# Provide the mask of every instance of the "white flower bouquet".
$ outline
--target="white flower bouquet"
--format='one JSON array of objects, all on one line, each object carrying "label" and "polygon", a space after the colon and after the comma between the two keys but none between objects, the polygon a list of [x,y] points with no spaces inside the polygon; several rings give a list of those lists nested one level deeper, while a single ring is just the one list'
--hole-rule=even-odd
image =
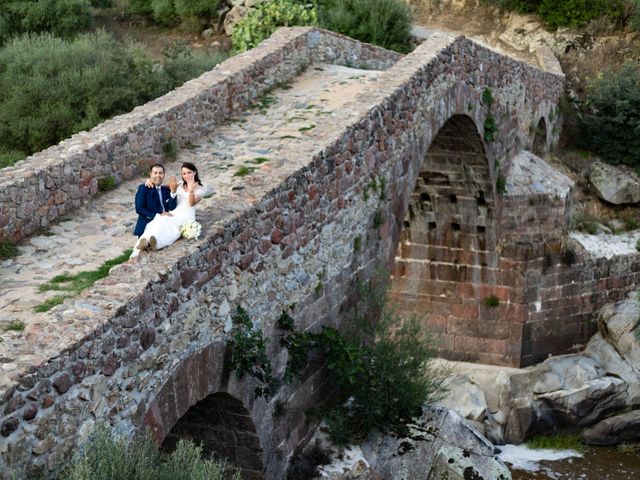
[{"label": "white flower bouquet", "polygon": [[185,223],[180,226],[180,230],[181,236],[187,239],[196,239],[200,236],[201,232],[201,226],[198,222],[194,221],[189,222]]}]

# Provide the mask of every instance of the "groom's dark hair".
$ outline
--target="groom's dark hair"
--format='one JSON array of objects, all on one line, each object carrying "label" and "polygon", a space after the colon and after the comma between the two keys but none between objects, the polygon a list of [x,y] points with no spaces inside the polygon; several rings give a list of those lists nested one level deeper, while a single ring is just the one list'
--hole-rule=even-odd
[{"label": "groom's dark hair", "polygon": [[164,165],[159,163],[156,163],[152,165],[151,166],[149,169],[149,173],[154,169],[152,168],[158,167],[162,168],[162,169],[164,173],[165,169]]}]

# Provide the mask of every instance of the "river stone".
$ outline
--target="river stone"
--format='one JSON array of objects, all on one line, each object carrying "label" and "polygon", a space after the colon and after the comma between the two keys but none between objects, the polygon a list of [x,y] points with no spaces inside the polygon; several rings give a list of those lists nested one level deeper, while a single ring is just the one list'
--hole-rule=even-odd
[{"label": "river stone", "polygon": [[562,390],[539,396],[547,405],[556,418],[562,425],[583,427],[591,425],[611,413],[624,408],[628,401],[626,384],[622,379],[615,377],[604,377],[592,380],[577,388]]},{"label": "river stone", "polygon": [[581,435],[583,441],[588,444],[597,445],[611,445],[623,442],[631,442],[640,441],[640,410],[635,410],[611,417],[605,419],[594,426],[583,431]]},{"label": "river stone", "polygon": [[597,196],[603,200],[615,205],[636,203],[640,202],[640,182],[636,176],[629,172],[625,172],[611,165],[604,164],[599,162],[594,164],[589,177],[590,182]]},{"label": "river stone", "polygon": [[438,403],[447,408],[455,410],[466,419],[476,422],[483,422],[487,415],[487,402],[483,390],[473,383],[472,383],[467,375],[458,375],[447,380],[445,387],[448,392],[447,396]]},{"label": "river stone", "polygon": [[491,443],[468,424],[455,412],[442,407],[425,405],[421,416],[410,425],[408,434],[401,437],[373,433],[361,447],[364,454],[371,467],[370,479],[411,480],[421,478],[432,480],[438,480],[443,478],[458,479],[476,478],[481,479],[510,479],[511,477],[505,465],[494,456],[494,449]]}]

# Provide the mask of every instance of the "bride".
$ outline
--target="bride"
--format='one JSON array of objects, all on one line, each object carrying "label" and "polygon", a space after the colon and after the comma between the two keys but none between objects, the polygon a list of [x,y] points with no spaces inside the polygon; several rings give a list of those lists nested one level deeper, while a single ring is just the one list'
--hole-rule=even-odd
[{"label": "bride", "polygon": [[[189,162],[184,162],[181,167],[182,182],[177,189],[177,208],[163,215],[156,215],[152,221],[146,225],[145,230],[136,243],[130,258],[136,258],[141,251],[149,247],[154,250],[163,248],[175,242],[181,236],[180,227],[184,224],[195,220],[195,206],[205,195],[210,193],[200,180],[196,166]],[[147,180],[146,187],[152,181]]]}]

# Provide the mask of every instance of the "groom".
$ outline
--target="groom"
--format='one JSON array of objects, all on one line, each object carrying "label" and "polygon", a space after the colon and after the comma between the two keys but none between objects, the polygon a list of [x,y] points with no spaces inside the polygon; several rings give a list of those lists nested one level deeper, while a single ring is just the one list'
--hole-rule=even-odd
[{"label": "groom", "polygon": [[155,188],[148,188],[142,183],[138,188],[135,198],[135,205],[136,211],[139,215],[135,229],[133,234],[140,237],[143,233],[147,224],[157,215],[171,215],[170,211],[176,208],[176,195],[177,183],[175,177],[170,177],[169,186],[161,186],[165,176],[165,170],[163,164],[155,164],[150,167],[149,177]]}]

